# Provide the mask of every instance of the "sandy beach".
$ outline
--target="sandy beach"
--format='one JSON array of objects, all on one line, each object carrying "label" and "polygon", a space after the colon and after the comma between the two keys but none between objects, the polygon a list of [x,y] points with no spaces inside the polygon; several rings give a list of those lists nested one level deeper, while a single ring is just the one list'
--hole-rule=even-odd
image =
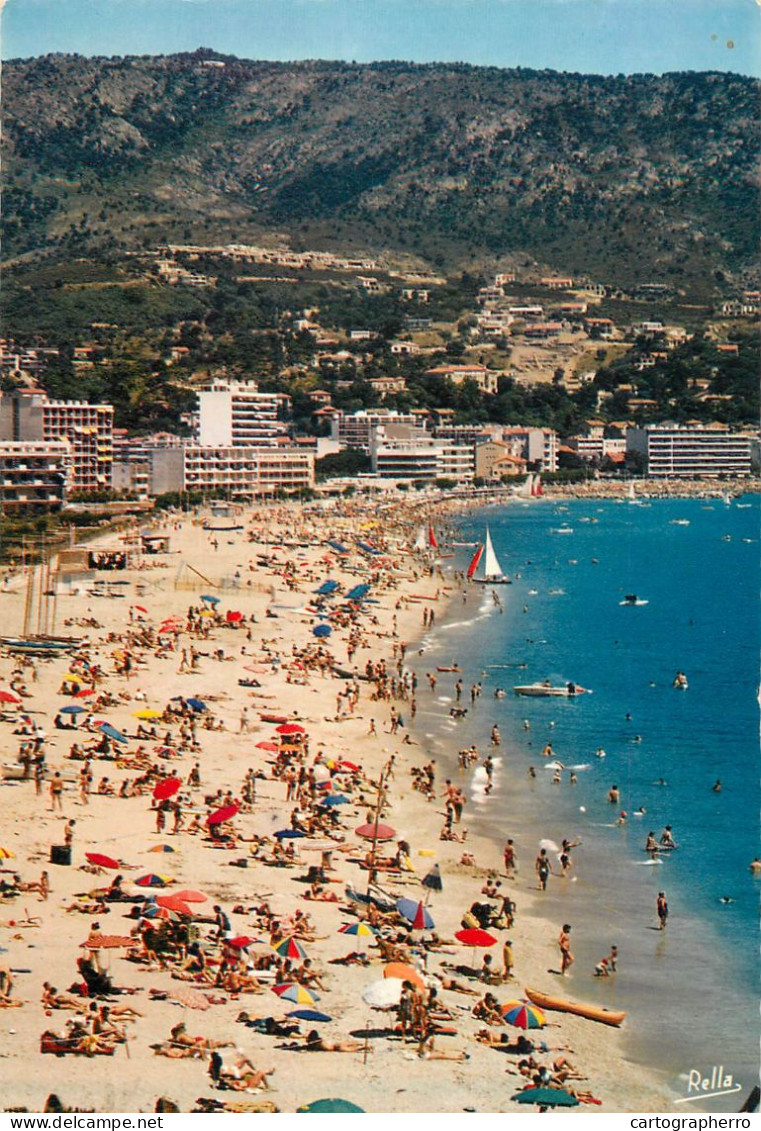
[{"label": "sandy beach", "polygon": [[[127,569],[72,583],[71,594],[57,596],[55,632],[83,638],[79,649],[20,670],[20,657],[2,652],[0,686],[22,702],[3,704],[3,763],[15,763],[22,742],[38,742],[49,776],[0,783],[4,892],[0,907],[0,966],[13,972],[0,1035],[5,1107],[40,1111],[51,1091],[66,1105],[106,1112],[152,1111],[161,1096],[190,1112],[200,1097],[220,1104],[267,1105],[286,1113],[325,1097],[341,1097],[368,1112],[518,1111],[510,1098],[542,1068],[584,1098],[580,1111],[671,1111],[673,1098],[657,1075],[625,1059],[625,1030],[549,1010],[545,1029],[524,1034],[550,1045],[521,1076],[521,1052],[489,1047],[475,1038],[480,1029],[513,1046],[523,1030],[476,1018],[472,1008],[489,991],[500,1004],[524,997],[524,986],[558,990],[546,971],[558,965],[560,924],[544,918],[532,859],[507,881],[500,847],[478,838],[444,840],[446,766],[436,766],[432,799],[412,785],[431,758],[413,715],[432,693],[423,680],[413,689],[404,656],[416,647],[431,610],[439,623],[462,586],[447,569],[431,572],[423,555],[406,552],[420,523],[413,510],[390,502],[374,514],[347,502],[304,510],[290,504],[244,511],[232,518],[178,516],[153,528],[169,537],[169,553],[133,559]],[[493,872],[520,906],[514,927],[493,926],[493,966],[500,971],[505,939],[512,941],[513,977],[490,985],[453,968],[481,965],[485,952],[458,943],[455,934]],[[367,987],[380,980],[394,948],[436,992],[440,1006],[426,1010],[424,1039],[395,1032],[397,1010],[374,1010],[362,1000]],[[91,1054],[41,1052],[42,1033],[62,1035],[81,1012]],[[425,903],[439,940],[380,908],[401,898]],[[25,595],[22,577],[0,594],[5,633],[21,633]],[[303,1006],[273,993],[276,976],[307,992],[328,1021],[286,1018]],[[102,997],[80,996],[77,959],[94,952],[92,964],[107,990]],[[209,1075],[210,1041],[223,1043],[218,1056],[233,1087],[217,1088]],[[163,919],[139,917],[182,890],[205,901],[179,900]],[[62,845],[71,819],[72,865],[50,864],[50,846]],[[378,815],[394,832],[383,842],[354,833]],[[89,796],[80,788],[84,760],[68,757],[74,742],[91,750]],[[181,783],[159,816],[154,789],[173,775]],[[275,947],[285,937],[306,953],[285,969]],[[46,870],[51,890],[14,890],[13,874],[34,885]],[[64,780],[60,810],[52,811],[51,773]],[[326,1046],[345,1043],[348,1051],[327,1051],[303,1039],[316,1028]],[[462,821],[451,824],[454,837],[467,827],[468,776],[456,780],[467,796]],[[62,1008],[42,1006],[44,982],[56,988]],[[132,936],[134,946],[98,944],[95,936]],[[93,868],[85,853],[109,856],[119,867]],[[442,892],[421,883],[436,864],[441,872]],[[316,590],[330,579],[338,584],[318,609]],[[124,899],[101,898],[118,875]],[[104,739],[101,720],[128,741]],[[340,932],[369,922],[367,936]],[[352,951],[361,959],[354,965],[334,962]],[[231,804],[230,820],[207,820]],[[377,903],[347,899],[347,887]],[[359,585],[370,588],[351,601],[346,595]],[[161,885],[136,884],[155,872]],[[275,728],[295,724],[297,739]],[[308,835],[274,837],[290,828]],[[274,1070],[261,1088],[256,1074]],[[110,533],[102,546],[120,545]]]}]

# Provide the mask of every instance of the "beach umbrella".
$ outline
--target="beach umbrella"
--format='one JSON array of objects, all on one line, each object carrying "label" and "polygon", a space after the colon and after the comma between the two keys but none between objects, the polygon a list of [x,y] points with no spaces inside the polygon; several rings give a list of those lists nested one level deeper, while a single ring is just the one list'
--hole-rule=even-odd
[{"label": "beach umbrella", "polygon": [[421,902],[406,898],[400,898],[395,905],[398,912],[413,925],[413,929],[426,930],[432,929],[435,925],[433,918]]},{"label": "beach umbrella", "polygon": [[60,709],[60,713],[64,714],[76,715],[84,712],[88,709],[79,705],[68,705]]},{"label": "beach umbrella", "polygon": [[190,918],[193,916],[193,910],[187,903],[174,894],[164,895],[156,897],[156,904],[161,908],[169,910]]},{"label": "beach umbrella", "polygon": [[469,946],[473,948],[473,964],[475,964],[475,953],[478,948],[488,948],[496,944],[497,939],[483,929],[476,928],[474,929],[466,929],[455,932],[454,937],[464,945]]},{"label": "beach umbrella", "polygon": [[136,885],[146,887],[156,887],[163,888],[174,881],[168,875],[149,873],[135,880]]},{"label": "beach umbrella", "polygon": [[369,984],[362,993],[362,1001],[373,1009],[386,1010],[395,1008],[399,1003],[403,986],[403,979],[388,977]]},{"label": "beach umbrella", "polygon": [[370,584],[361,584],[352,588],[346,595],[347,600],[354,601],[360,600],[366,596],[370,588]]},{"label": "beach umbrella", "polygon": [[170,894],[186,903],[203,903],[208,901],[208,897],[199,891],[192,889],[184,889]]},{"label": "beach umbrella", "polygon": [[314,592],[319,595],[329,595],[335,592],[338,587],[338,582],[334,580],[327,580],[321,584],[319,588]]},{"label": "beach umbrella", "polygon": [[349,804],[351,803],[351,799],[341,794],[331,794],[320,801],[320,805],[331,807],[334,807]]},{"label": "beach umbrella", "polygon": [[431,891],[441,892],[443,887],[439,863],[435,864],[422,880],[422,885]]},{"label": "beach umbrella", "polygon": [[98,724],[98,728],[101,732],[114,740],[124,744],[127,744],[129,740],[124,734],[119,731],[108,722],[102,722]]},{"label": "beach umbrella", "polygon": [[284,723],[275,728],[277,733],[283,736],[287,736],[306,733],[305,728],[296,723]]},{"label": "beach umbrella", "polygon": [[244,936],[237,936],[231,939],[225,939],[225,945],[237,949],[245,949],[252,944],[257,941],[254,937],[242,935]]},{"label": "beach umbrella", "polygon": [[167,921],[180,922],[180,914],[174,909],[159,906],[155,904],[152,904],[141,911],[141,916],[146,919],[159,919]]},{"label": "beach umbrella", "polygon": [[301,943],[293,935],[282,939],[277,942],[272,944],[272,949],[282,957],[303,961],[307,956],[307,952]]},{"label": "beach umbrella", "polygon": [[119,861],[114,859],[109,856],[95,852],[86,852],[85,855],[88,862],[98,867],[116,870],[124,866]]},{"label": "beach umbrella", "polygon": [[274,742],[262,741],[255,744],[255,748],[263,750],[268,752],[277,753],[279,749],[278,745]]},{"label": "beach umbrella", "polygon": [[364,1109],[348,1101],[338,1098],[332,1098],[328,1099],[320,1099],[297,1109],[297,1113],[366,1113]]},{"label": "beach umbrella", "polygon": [[289,1018],[314,1022],[328,1022],[332,1020],[332,1017],[318,1011],[306,1008],[294,1010],[285,1015]]},{"label": "beach umbrella", "polygon": [[134,605],[134,609],[135,609],[140,612],[147,615],[149,611],[147,608],[141,605]]},{"label": "beach umbrella", "polygon": [[68,672],[63,676],[63,680],[70,682],[80,683],[84,682],[84,678],[78,674],[72,672]]},{"label": "beach umbrella", "polygon": [[391,962],[384,967],[383,975],[384,979],[401,979],[402,982],[409,981],[422,992],[426,989],[425,983],[420,973],[411,965],[399,962]]},{"label": "beach umbrella", "polygon": [[195,698],[188,698],[186,701],[189,706],[195,711],[200,713],[206,711],[207,707],[205,703],[199,699]]},{"label": "beach umbrella", "polygon": [[338,768],[344,769],[350,772],[359,772],[361,768],[360,766],[352,762],[344,760],[342,760],[337,763]]},{"label": "beach umbrella", "polygon": [[350,924],[345,924],[340,927],[338,933],[360,937],[373,937],[379,934],[377,930],[368,924],[362,921],[357,921]]},{"label": "beach umbrella", "polygon": [[215,605],[220,604],[220,598],[212,595],[201,595],[201,600],[210,604]]},{"label": "beach umbrella", "polygon": [[0,845],[0,860],[7,859],[15,859],[16,855],[13,851],[6,847]]},{"label": "beach umbrella", "polygon": [[520,1029],[539,1029],[544,1027],[547,1023],[544,1015],[534,1004],[524,1001],[510,1001],[501,1006],[502,1017],[510,1024]]},{"label": "beach umbrella", "polygon": [[0,703],[18,705],[23,701],[18,697],[10,692],[4,690],[0,690]]},{"label": "beach umbrella", "polygon": [[319,624],[313,628],[312,633],[316,638],[324,638],[330,636],[332,633],[332,626],[325,624]]},{"label": "beach umbrella", "polygon": [[543,1087],[532,1087],[524,1090],[512,1096],[511,1100],[524,1105],[532,1104],[544,1107],[562,1107],[578,1106],[580,1101],[570,1093],[562,1089]]},{"label": "beach umbrella", "polygon": [[240,806],[235,802],[218,809],[207,817],[207,824],[212,825],[222,823],[232,819],[238,814]]},{"label": "beach umbrella", "polygon": [[95,693],[93,688],[83,688],[76,692],[74,696],[76,698],[84,698],[89,697],[95,694]]},{"label": "beach umbrella", "polygon": [[276,984],[272,989],[282,1000],[289,1001],[301,1005],[313,1005],[320,998],[316,995],[312,995],[310,991],[298,983],[294,982]]},{"label": "beach umbrella", "polygon": [[147,708],[133,713],[133,717],[145,720],[161,718],[163,713],[154,709]]},{"label": "beach umbrella", "polygon": [[181,782],[179,778],[171,776],[160,780],[155,786],[152,792],[152,796],[157,800],[164,800],[169,798],[178,792],[181,786]]},{"label": "beach umbrella", "polygon": [[304,838],[308,835],[300,830],[290,828],[277,831],[273,834],[278,840],[287,839],[293,839]]},{"label": "beach umbrella", "polygon": [[174,847],[166,844],[159,844],[148,849],[148,852],[153,853],[173,853],[176,851]]},{"label": "beach umbrella", "polygon": [[379,823],[368,823],[360,826],[355,829],[355,834],[364,839],[382,841],[387,841],[392,839],[397,835],[395,830],[390,826]]}]

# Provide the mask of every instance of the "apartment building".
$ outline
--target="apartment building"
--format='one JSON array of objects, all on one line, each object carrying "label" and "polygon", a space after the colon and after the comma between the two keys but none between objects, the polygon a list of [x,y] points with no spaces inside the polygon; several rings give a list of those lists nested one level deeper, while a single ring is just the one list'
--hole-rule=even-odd
[{"label": "apartment building", "polygon": [[12,441],[0,441],[0,514],[11,514],[20,510],[58,508],[65,502],[71,464],[71,444],[67,441]]},{"label": "apartment building", "polygon": [[282,490],[291,491],[314,487],[314,454],[310,451],[284,447],[201,446],[189,445],[183,448],[183,476],[182,489],[190,491],[202,491],[223,490],[236,497],[249,497],[267,494]]},{"label": "apartment building", "polygon": [[385,409],[371,409],[354,413],[345,413],[341,410],[335,410],[331,417],[331,438],[343,448],[352,448],[368,453],[374,433],[378,427],[390,425],[406,425],[414,428],[417,418],[409,413],[401,413]]},{"label": "apartment building", "polygon": [[280,417],[289,404],[289,398],[281,394],[259,392],[256,382],[241,382],[229,380],[217,380],[209,388],[199,393],[199,420],[198,439],[201,446],[240,446],[244,447],[271,446],[287,435],[287,425]]},{"label": "apartment building", "polygon": [[82,401],[51,401],[44,392],[19,389],[11,393],[0,393],[0,440],[57,442],[68,441],[71,446],[68,490],[73,493],[103,490],[111,488],[111,470],[113,454],[113,406],[105,404],[92,404]]},{"label": "apartment building", "polygon": [[628,428],[627,433],[627,453],[635,452],[645,457],[647,476],[661,478],[697,478],[727,476],[748,476],[751,471],[751,451],[755,438],[748,433],[732,432],[723,425],[681,425],[665,423],[640,428]]}]

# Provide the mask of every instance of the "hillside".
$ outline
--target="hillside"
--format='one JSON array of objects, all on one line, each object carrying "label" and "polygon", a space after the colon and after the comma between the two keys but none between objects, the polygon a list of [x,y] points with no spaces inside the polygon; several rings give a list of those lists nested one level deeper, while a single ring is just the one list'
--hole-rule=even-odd
[{"label": "hillside", "polygon": [[43,249],[60,258],[101,250],[114,256],[163,241],[234,242],[286,235],[293,245],[414,255],[445,271],[502,260],[523,263],[527,258],[561,271],[621,285],[652,278],[702,300],[749,265],[756,250],[759,180],[754,160],[759,151],[758,83],[740,76],[708,72],[618,78],[446,65],[247,62],[202,51],[169,57],[95,58],[59,55],[6,63],[4,69],[5,257]]}]

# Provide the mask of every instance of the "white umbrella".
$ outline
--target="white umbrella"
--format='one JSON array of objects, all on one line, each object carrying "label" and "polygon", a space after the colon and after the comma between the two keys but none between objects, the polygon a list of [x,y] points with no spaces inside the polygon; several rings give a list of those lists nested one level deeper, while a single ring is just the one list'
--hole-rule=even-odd
[{"label": "white umbrella", "polygon": [[399,1003],[403,985],[403,980],[396,978],[385,978],[372,983],[366,987],[362,994],[362,999],[364,1003],[372,1008],[383,1010],[395,1008]]}]

